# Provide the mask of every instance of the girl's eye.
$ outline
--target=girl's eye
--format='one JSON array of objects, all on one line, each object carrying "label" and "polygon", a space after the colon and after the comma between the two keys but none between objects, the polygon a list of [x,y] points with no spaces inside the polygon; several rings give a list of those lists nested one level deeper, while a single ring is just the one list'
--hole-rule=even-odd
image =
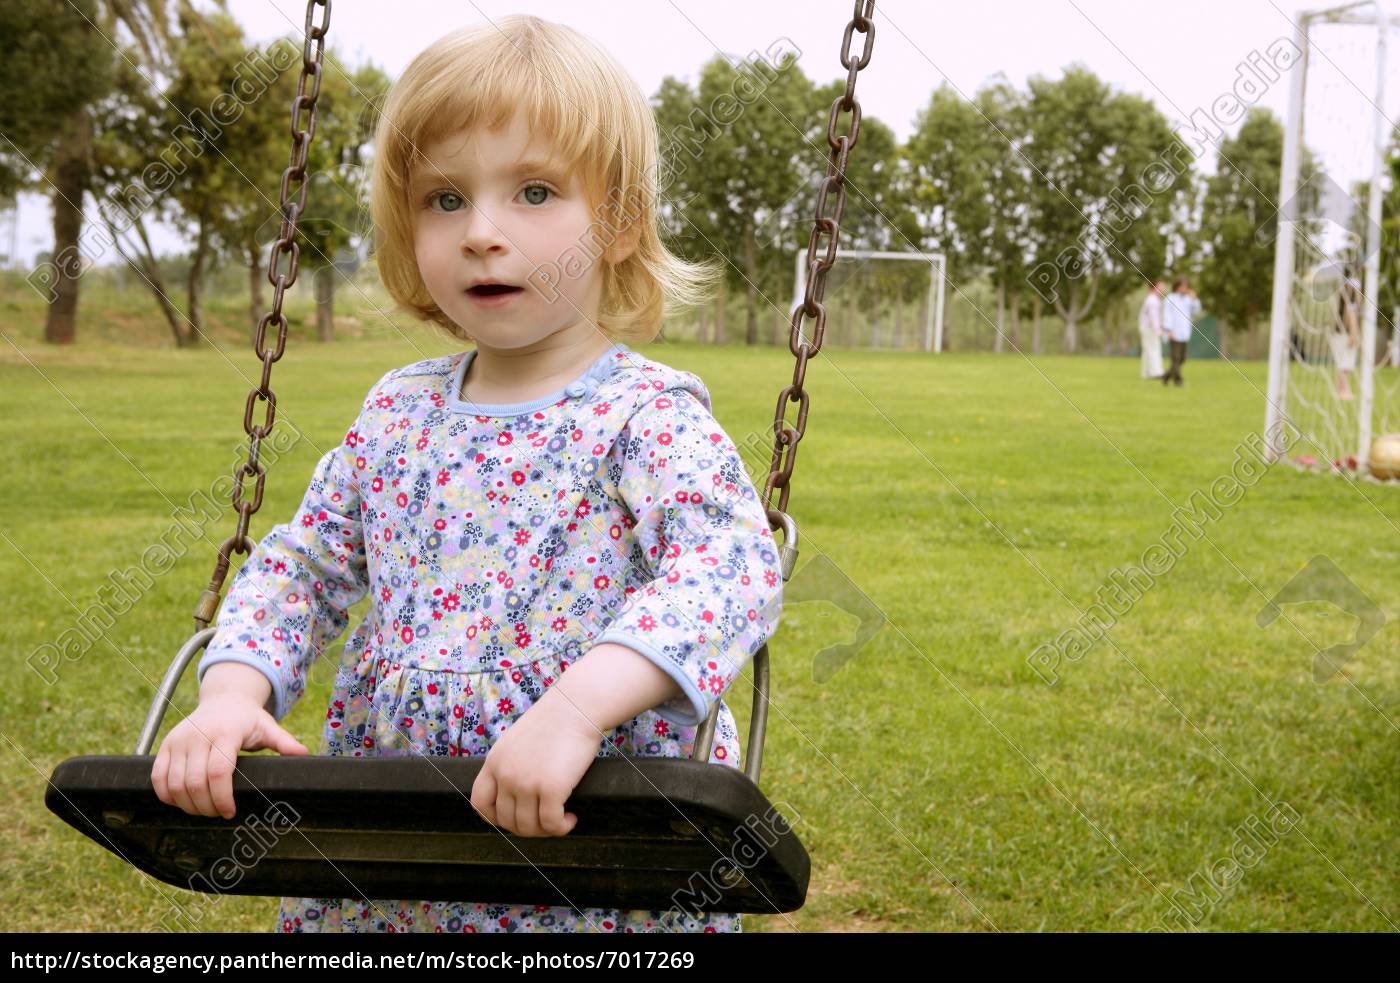
[{"label": "girl's eye", "polygon": [[531,204],[539,205],[545,203],[547,196],[553,194],[553,190],[546,185],[542,184],[531,184],[522,190],[521,194],[525,196],[526,200]]},{"label": "girl's eye", "polygon": [[[443,211],[452,212],[465,203],[461,195],[451,191],[444,190],[431,192],[427,197],[426,202],[431,208],[433,202],[441,198],[444,203]],[[456,202],[456,207],[446,207],[447,202]]]}]

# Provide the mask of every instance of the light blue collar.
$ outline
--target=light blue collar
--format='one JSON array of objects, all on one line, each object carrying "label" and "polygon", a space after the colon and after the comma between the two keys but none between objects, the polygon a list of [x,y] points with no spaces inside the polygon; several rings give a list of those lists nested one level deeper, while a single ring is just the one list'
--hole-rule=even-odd
[{"label": "light blue collar", "polygon": [[470,364],[477,353],[476,349],[467,351],[452,376],[451,391],[447,394],[446,405],[453,410],[484,416],[513,416],[538,411],[567,398],[589,398],[603,382],[622,366],[618,353],[630,354],[630,350],[623,342],[615,342],[577,378],[558,391],[528,401],[503,404],[490,404],[466,401],[460,398],[463,383]]}]

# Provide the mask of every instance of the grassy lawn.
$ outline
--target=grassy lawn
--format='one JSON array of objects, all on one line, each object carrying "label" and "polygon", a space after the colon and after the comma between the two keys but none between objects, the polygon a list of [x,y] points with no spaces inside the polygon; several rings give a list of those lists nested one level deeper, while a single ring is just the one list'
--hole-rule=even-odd
[{"label": "grassy lawn", "polygon": [[[1213,868],[1233,884],[1214,900],[1198,889],[1192,925],[1201,930],[1396,930],[1400,908],[1400,488],[1271,470],[1214,520],[1103,639],[1049,684],[1026,663],[1033,649],[1075,625],[1111,572],[1135,563],[1173,527],[1173,510],[1229,472],[1239,445],[1263,427],[1263,363],[1188,362],[1181,390],[1138,380],[1135,360],[827,351],[808,368],[812,405],[790,505],[802,532],[797,581],[808,562],[825,557],[876,604],[885,620],[873,641],[820,682],[816,653],[854,634],[857,619],[828,600],[788,604],[773,644],[775,693],[762,786],[772,801],[785,803],[814,862],[808,904],[791,916],[746,917],[746,930],[1143,930],[1158,927],[1175,899]],[[233,469],[244,400],[257,363],[231,330],[221,351],[164,351],[95,341],[54,351],[11,318],[0,341],[0,421],[10,477],[0,507],[0,558],[7,614],[0,626],[12,678],[4,692],[0,774],[10,806],[0,837],[6,861],[0,892],[10,931],[152,929],[182,894],[143,877],[53,817],[42,804],[46,775],[67,756],[130,753],[157,680],[191,627],[190,613],[233,519],[226,511],[83,659],[63,663],[50,683],[23,665],[31,650],[70,627],[112,571],[130,568],[171,524],[174,509]],[[275,464],[253,537],[293,514],[320,451],[341,438],[366,389],[387,368],[453,349],[416,327],[410,337],[293,344],[274,372],[281,414],[307,437]],[[764,447],[777,392],[792,373],[788,351],[657,343],[646,354],[697,373],[710,385],[719,419],[739,444]],[[1329,683],[1312,681],[1316,651],[1351,637],[1355,620],[1321,601],[1291,606],[1267,629],[1255,625],[1265,601],[1320,553],[1386,612],[1386,624]],[[201,928],[268,931],[276,899],[223,897]],[[284,723],[315,750],[332,673],[324,670]],[[1249,865],[1225,872],[1240,829],[1270,820],[1297,816]],[[731,700],[743,721],[749,712],[742,682]],[[181,687],[182,713],[194,705],[193,680]]]}]

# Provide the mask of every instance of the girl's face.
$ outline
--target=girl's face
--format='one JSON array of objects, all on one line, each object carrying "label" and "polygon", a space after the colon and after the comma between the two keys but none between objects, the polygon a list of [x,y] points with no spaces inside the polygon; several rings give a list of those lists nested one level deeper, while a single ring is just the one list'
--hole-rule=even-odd
[{"label": "girl's face", "polygon": [[618,262],[627,255],[621,236],[601,254],[589,201],[578,176],[549,163],[549,143],[532,140],[519,114],[502,130],[456,134],[422,147],[426,159],[417,165],[410,182],[417,264],[430,295],[441,310],[484,348],[523,350],[562,332],[581,342],[601,331],[594,323],[601,300],[603,261]]}]

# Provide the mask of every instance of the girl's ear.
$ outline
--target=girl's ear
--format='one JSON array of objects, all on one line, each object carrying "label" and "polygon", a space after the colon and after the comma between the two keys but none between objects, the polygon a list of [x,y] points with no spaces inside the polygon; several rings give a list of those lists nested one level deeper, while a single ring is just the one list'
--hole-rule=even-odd
[{"label": "girl's ear", "polygon": [[621,229],[605,253],[605,258],[608,263],[615,266],[623,262],[636,250],[640,237],[641,229],[639,223],[632,223]]}]

